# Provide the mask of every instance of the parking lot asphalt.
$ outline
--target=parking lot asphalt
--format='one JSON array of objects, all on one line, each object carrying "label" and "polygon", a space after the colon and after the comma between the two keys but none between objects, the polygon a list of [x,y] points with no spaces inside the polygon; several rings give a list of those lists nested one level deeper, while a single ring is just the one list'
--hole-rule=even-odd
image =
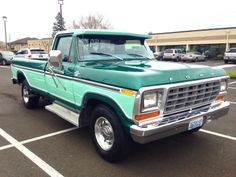
[{"label": "parking lot asphalt", "polygon": [[[135,145],[129,157],[125,160],[116,164],[111,164],[101,159],[94,148],[89,136],[87,128],[79,129],[55,115],[49,112],[44,109],[44,102],[41,102],[40,107],[35,110],[28,110],[23,107],[20,96],[20,87],[11,84],[10,77],[10,69],[5,67],[0,67],[0,131],[0,162],[0,177],[22,177],[35,176],[39,177],[44,176],[64,176],[73,177],[77,176],[102,177],[152,177],[156,176],[171,177],[176,176],[185,177],[232,177],[236,176],[236,117],[236,89],[228,89],[227,100],[232,102],[229,114],[223,118],[210,123],[203,127],[203,130],[191,135],[180,134],[144,145]],[[196,63],[212,66],[224,66],[223,62],[215,61],[208,61]],[[236,83],[229,86],[233,88],[236,88]],[[220,133],[215,135],[209,133]],[[232,84],[235,80],[230,80]]]}]

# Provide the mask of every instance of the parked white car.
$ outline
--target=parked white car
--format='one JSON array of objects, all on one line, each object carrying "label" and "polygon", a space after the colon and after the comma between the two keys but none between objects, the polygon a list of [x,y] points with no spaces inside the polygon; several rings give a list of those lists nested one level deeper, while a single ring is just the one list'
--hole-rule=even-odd
[{"label": "parked white car", "polygon": [[183,55],[183,53],[181,49],[167,49],[164,51],[163,60],[180,61]]},{"label": "parked white car", "polygon": [[181,60],[184,61],[195,61],[193,62],[201,61],[205,61],[206,56],[205,55],[200,53],[201,52],[188,52],[182,56]]},{"label": "parked white car", "polygon": [[11,64],[11,61],[14,55],[14,53],[10,51],[0,51],[0,64],[3,65]]},{"label": "parked white car", "polygon": [[22,48],[24,49],[20,49],[16,54],[17,57],[20,57],[30,59],[48,59],[49,55],[42,49],[36,48]]},{"label": "parked white car", "polygon": [[236,62],[236,48],[230,48],[230,50],[226,52],[225,53],[224,58],[224,62],[227,63],[232,62]]}]

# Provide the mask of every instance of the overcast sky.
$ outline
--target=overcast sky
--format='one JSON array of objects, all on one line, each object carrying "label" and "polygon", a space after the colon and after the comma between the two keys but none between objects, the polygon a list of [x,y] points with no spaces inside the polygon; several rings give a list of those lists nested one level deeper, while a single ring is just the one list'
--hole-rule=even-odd
[{"label": "overcast sky", "polygon": [[[82,15],[95,14],[95,13],[102,14],[112,25],[114,29],[139,33],[158,32],[164,32],[185,30],[209,28],[229,27],[236,26],[236,0],[161,0],[116,0],[64,0],[63,11],[63,16],[66,22],[66,26],[70,26],[74,20],[78,20]],[[39,38],[50,37],[52,32],[52,26],[56,15],[59,10],[59,6],[57,0],[0,0],[0,17],[7,16],[7,28],[8,38],[12,41],[25,37],[35,37]],[[0,22],[0,41],[5,41],[3,21],[1,17]]]}]

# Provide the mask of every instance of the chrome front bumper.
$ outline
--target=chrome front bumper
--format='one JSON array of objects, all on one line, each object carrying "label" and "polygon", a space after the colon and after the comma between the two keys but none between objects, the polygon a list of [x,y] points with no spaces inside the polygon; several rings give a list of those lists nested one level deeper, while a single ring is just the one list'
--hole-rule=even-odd
[{"label": "chrome front bumper", "polygon": [[227,114],[229,110],[230,104],[231,103],[224,101],[226,102],[222,102],[219,106],[210,108],[207,112],[203,112],[198,114],[175,122],[159,126],[152,125],[148,125],[146,128],[140,127],[137,125],[132,125],[130,128],[130,132],[131,136],[134,141],[142,144],[157,140],[163,138],[183,132],[188,131],[188,126],[190,122],[191,121],[199,117],[203,117],[203,125],[207,122],[217,119]]}]

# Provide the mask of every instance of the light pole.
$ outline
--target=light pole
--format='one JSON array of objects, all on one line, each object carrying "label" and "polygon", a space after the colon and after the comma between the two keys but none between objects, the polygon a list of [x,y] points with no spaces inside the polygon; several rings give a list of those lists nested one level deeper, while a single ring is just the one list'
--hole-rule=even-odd
[{"label": "light pole", "polygon": [[[62,21],[63,17],[62,14],[62,5],[64,4],[64,0],[58,0],[58,4],[60,5],[60,16],[61,20],[60,18],[61,22],[61,27],[63,24],[62,23],[63,19]],[[61,30],[62,30],[62,29],[61,28]]]},{"label": "light pole", "polygon": [[7,36],[6,25],[7,17],[5,16],[1,17],[3,18],[4,23],[5,35],[5,39],[6,49],[7,51]]}]

